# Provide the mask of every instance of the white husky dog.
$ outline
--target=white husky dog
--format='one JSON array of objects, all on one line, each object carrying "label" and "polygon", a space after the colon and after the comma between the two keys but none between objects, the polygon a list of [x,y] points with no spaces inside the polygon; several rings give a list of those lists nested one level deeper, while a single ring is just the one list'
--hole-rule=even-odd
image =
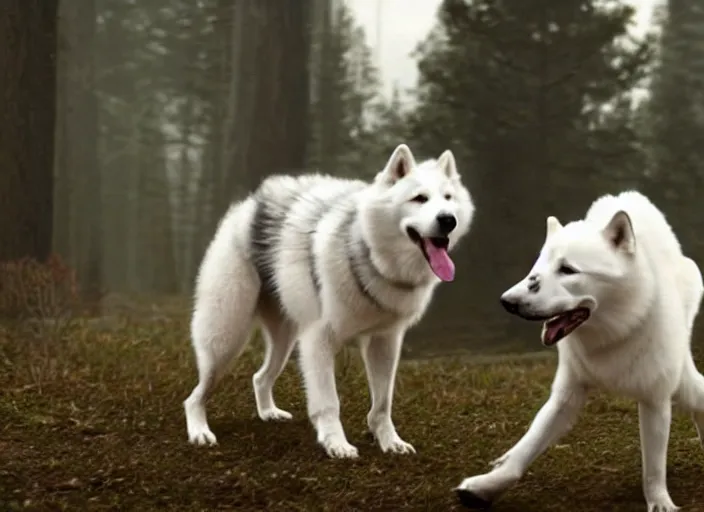
[{"label": "white husky dog", "polygon": [[417,164],[408,146],[398,145],[385,167],[371,183],[317,175],[268,177],[248,199],[233,205],[223,218],[200,266],[191,328],[200,381],[184,403],[189,441],[200,445],[217,442],[206,421],[205,401],[233,358],[239,355],[245,346],[255,319],[260,320],[266,344],[265,360],[252,379],[259,418],[263,420],[289,420],[292,415],[276,406],[271,391],[298,340],[300,364],[306,388],[308,413],[320,443],[330,457],[353,458],[359,453],[347,440],[340,419],[340,407],[334,375],[334,357],[343,342],[359,337],[373,403],[367,417],[369,428],[383,452],[415,452],[412,446],[399,438],[391,417],[394,382],[405,331],[421,319],[439,282],[454,280],[454,265],[448,253],[469,230],[474,211],[472,200],[458,173],[453,154],[447,149],[439,158]]},{"label": "white husky dog", "polygon": [[677,511],[668,491],[666,480],[666,464],[673,399],[691,413],[700,438],[704,441],[704,377],[697,370],[691,354],[691,332],[704,290],[701,274],[696,264],[682,253],[680,244],[662,213],[641,193],[629,191],[616,196],[607,195],[594,202],[584,219],[562,226],[554,216],[547,219],[547,235],[539,257],[526,277],[503,294],[500,301],[508,311],[527,319],[544,321],[541,338],[546,346],[558,343],[558,364],[550,397],[538,413],[524,437],[493,464],[493,471],[466,479],[456,488],[461,501],[469,507],[484,507],[519,480],[534,460],[570,430],[584,404],[590,389],[605,389],[638,400],[642,454],[643,488],[648,511]]}]

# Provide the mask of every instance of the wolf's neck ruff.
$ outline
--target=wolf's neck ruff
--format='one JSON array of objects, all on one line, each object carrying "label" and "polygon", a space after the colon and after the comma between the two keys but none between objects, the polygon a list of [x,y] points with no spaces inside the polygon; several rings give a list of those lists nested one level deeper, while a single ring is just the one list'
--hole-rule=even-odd
[{"label": "wolf's neck ruff", "polygon": [[426,282],[413,282],[405,280],[395,279],[384,274],[373,261],[370,245],[363,238],[360,220],[357,210],[350,212],[343,226],[346,238],[347,257],[351,273],[360,292],[377,307],[384,310],[393,309],[392,305],[384,304],[372,289],[372,283],[382,283],[403,292],[411,292],[422,286],[427,286]]}]

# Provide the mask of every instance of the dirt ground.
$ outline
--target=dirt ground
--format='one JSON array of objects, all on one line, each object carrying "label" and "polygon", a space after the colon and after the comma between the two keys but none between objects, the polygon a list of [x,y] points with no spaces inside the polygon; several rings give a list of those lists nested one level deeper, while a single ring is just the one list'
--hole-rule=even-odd
[{"label": "dirt ground", "polygon": [[[359,447],[361,457],[354,461],[329,460],[315,443],[315,434],[306,417],[301,380],[293,360],[274,389],[278,405],[294,413],[293,421],[274,425],[257,420],[250,378],[262,359],[258,342],[236,363],[209,403],[210,423],[220,442],[216,448],[193,447],[187,444],[182,402],[196,382],[185,316],[177,320],[160,318],[134,323],[123,319],[68,327],[52,334],[41,333],[42,343],[7,326],[0,328],[0,510],[150,510],[385,511],[461,511],[452,489],[465,477],[481,471],[520,437],[547,396],[554,368],[553,357],[478,363],[470,356],[403,362],[399,370],[393,416],[402,437],[416,446],[417,456],[383,455],[366,432],[365,418],[369,403],[366,381],[354,350],[339,357],[338,378],[344,427],[351,442]],[[534,464],[528,476],[493,506],[495,511],[645,511],[642,490],[636,404],[600,395],[592,399],[575,430]],[[686,510],[704,510],[704,454],[689,419],[680,412],[674,420],[669,452],[668,481],[673,499]]]}]

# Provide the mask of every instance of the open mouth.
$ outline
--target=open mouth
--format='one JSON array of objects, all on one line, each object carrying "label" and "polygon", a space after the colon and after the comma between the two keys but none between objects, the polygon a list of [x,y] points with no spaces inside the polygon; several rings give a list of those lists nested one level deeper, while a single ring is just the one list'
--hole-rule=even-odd
[{"label": "open mouth", "polygon": [[449,237],[431,237],[423,238],[414,228],[408,227],[407,232],[410,239],[419,247],[421,251],[435,275],[443,281],[453,281],[455,273],[455,266],[448,253]]},{"label": "open mouth", "polygon": [[552,346],[565,337],[574,331],[590,317],[590,310],[585,307],[579,307],[556,315],[550,318],[543,323],[541,338],[542,343],[546,346]]}]

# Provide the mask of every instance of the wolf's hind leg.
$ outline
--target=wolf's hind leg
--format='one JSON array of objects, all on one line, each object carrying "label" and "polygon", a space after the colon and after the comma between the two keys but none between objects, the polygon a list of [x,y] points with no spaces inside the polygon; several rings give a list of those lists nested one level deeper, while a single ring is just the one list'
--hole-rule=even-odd
[{"label": "wolf's hind leg", "polygon": [[195,307],[191,324],[192,342],[198,369],[198,383],[183,404],[185,411],[189,442],[200,445],[217,443],[216,438],[208,426],[205,404],[217,384],[225,373],[230,362],[241,354],[249,339],[261,286],[260,280],[252,263],[238,251],[224,250],[217,246],[210,249],[203,262],[196,291]]},{"label": "wolf's hind leg", "polygon": [[293,323],[287,320],[281,311],[276,306],[266,306],[261,308],[260,315],[263,326],[263,331],[266,347],[265,359],[262,365],[252,378],[258,414],[263,421],[274,420],[287,420],[293,418],[290,413],[277,407],[273,398],[273,387],[289,359],[295,345],[296,337],[296,329]]}]

